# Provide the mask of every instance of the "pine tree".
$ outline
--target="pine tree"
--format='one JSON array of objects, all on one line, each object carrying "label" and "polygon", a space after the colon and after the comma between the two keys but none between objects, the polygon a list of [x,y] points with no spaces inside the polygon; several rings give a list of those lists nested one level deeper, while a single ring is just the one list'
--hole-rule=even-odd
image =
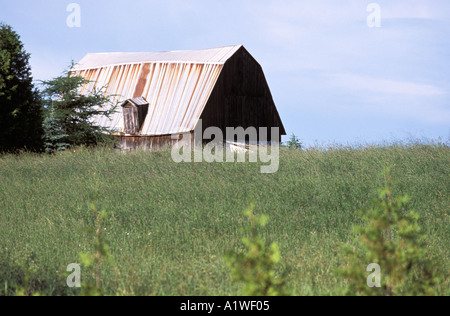
[{"label": "pine tree", "polygon": [[45,132],[43,139],[44,139],[44,145],[46,153],[53,154],[57,152],[64,151],[71,145],[66,142],[68,135],[64,133],[63,128],[62,130],[61,124],[55,117],[49,116],[44,119],[43,125]]},{"label": "pine tree", "polygon": [[42,138],[43,133],[42,124],[42,114],[39,93],[34,87],[29,62],[30,55],[26,52],[18,34],[8,25],[0,24],[0,152],[14,152],[23,149],[38,151],[43,149]]},{"label": "pine tree", "polygon": [[111,142],[110,133],[111,131],[103,127],[97,125],[92,121],[97,116],[103,116],[108,117],[114,113],[116,106],[111,103],[110,96],[105,95],[102,90],[96,90],[88,95],[83,95],[79,93],[79,89],[90,82],[82,77],[71,74],[69,70],[63,75],[52,80],[43,82],[43,90],[45,117],[46,117],[44,126],[45,134],[44,138],[46,151],[50,153],[64,150],[68,147],[79,146],[94,146],[100,143]]},{"label": "pine tree", "polygon": [[292,134],[290,139],[287,143],[288,148],[293,149],[302,149],[303,144],[301,142],[299,138],[297,138],[295,134]]}]

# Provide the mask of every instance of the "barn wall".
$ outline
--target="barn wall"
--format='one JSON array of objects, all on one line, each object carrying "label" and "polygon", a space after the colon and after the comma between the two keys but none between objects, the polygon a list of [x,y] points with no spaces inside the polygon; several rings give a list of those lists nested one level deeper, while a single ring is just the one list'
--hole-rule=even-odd
[{"label": "barn wall", "polygon": [[194,133],[189,133],[184,136],[180,136],[177,140],[172,140],[172,135],[152,136],[114,136],[118,146],[122,150],[134,150],[138,149],[151,150],[159,150],[169,146],[173,146],[184,137],[188,137],[193,145],[194,139]]},{"label": "barn wall", "polygon": [[252,126],[257,127],[280,127],[280,134],[285,135],[286,133],[275,105],[262,68],[256,60],[242,47],[226,62],[223,70],[204,110],[201,117],[204,129],[210,126],[216,126],[221,128],[225,134],[226,127],[236,127],[240,126],[247,128]]}]

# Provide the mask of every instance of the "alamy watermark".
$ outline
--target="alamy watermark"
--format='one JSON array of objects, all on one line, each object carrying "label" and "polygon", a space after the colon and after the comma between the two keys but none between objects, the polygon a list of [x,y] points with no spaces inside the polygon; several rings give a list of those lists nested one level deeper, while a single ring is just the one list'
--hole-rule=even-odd
[{"label": "alamy watermark", "polygon": [[[172,147],[172,160],[177,163],[183,162],[188,163],[205,161],[209,163],[220,162],[246,162],[248,154],[248,161],[253,163],[260,162],[268,165],[261,166],[261,173],[265,174],[276,173],[279,168],[279,163],[280,131],[278,127],[274,127],[270,129],[270,141],[269,138],[269,128],[265,127],[256,128],[252,127],[245,129],[242,127],[233,128],[228,126],[225,133],[218,127],[208,127],[203,133],[202,120],[200,120],[194,132],[194,146],[190,133],[172,135],[172,140],[180,140]],[[211,141],[203,146],[197,146],[204,144],[206,139]],[[180,141],[181,135],[183,137]]]},{"label": "alamy watermark", "polygon": [[380,265],[373,263],[367,267],[367,272],[373,272],[368,276],[367,281],[367,285],[371,288],[381,288],[381,269]]},{"label": "alamy watermark", "polygon": [[372,3],[367,6],[367,12],[371,13],[370,14],[367,18],[367,24],[369,28],[380,28],[381,26],[381,6],[377,3]]},{"label": "alamy watermark", "polygon": [[81,286],[81,268],[79,264],[73,263],[67,267],[67,272],[72,272],[67,278],[66,282],[68,287],[71,288],[80,288]]},{"label": "alamy watermark", "polygon": [[70,28],[80,28],[81,26],[81,7],[79,4],[75,3],[71,3],[66,7],[66,11],[70,13],[67,17],[66,22],[67,26]]}]

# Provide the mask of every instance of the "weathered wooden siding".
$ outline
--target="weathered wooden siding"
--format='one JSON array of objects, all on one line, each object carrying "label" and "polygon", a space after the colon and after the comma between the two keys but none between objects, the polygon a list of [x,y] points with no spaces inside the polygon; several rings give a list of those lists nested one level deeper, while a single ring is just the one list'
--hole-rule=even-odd
[{"label": "weathered wooden siding", "polygon": [[223,70],[202,114],[201,118],[203,121],[203,129],[212,126],[220,127],[225,134],[226,127],[242,127],[246,128],[251,127],[269,127],[269,139],[271,139],[270,130],[271,127],[280,127],[280,137],[279,141],[281,141],[281,135],[287,135],[274,102],[262,68],[259,64],[247,51],[243,46],[225,63]]},{"label": "weathered wooden siding", "polygon": [[132,104],[128,104],[128,105],[123,107],[124,123],[124,132],[127,134],[136,134],[140,131],[140,126],[138,116],[138,108]]},{"label": "weathered wooden siding", "polygon": [[148,113],[149,105],[148,103],[142,103],[147,101],[142,98],[136,99],[128,100],[122,104],[124,120],[124,133],[134,135],[140,135],[142,127],[145,121],[146,117]]},{"label": "weathered wooden siding", "polygon": [[183,139],[183,137],[188,137],[193,145],[194,143],[194,133],[188,133],[178,137],[178,139],[173,140],[172,135],[150,136],[115,136],[115,139],[120,149],[125,150],[130,150],[132,151],[137,149],[152,150],[157,150],[162,149],[166,147],[175,145],[179,141]]}]

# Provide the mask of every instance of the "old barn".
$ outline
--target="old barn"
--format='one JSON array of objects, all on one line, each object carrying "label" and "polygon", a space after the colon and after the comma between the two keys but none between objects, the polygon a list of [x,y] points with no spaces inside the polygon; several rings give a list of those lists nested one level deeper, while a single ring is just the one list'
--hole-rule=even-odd
[{"label": "old barn", "polygon": [[109,128],[114,131],[122,147],[127,149],[140,147],[153,148],[173,143],[172,136],[182,134],[191,135],[201,119],[203,130],[211,126],[220,127],[224,132],[227,127],[279,127],[281,136],[286,134],[261,66],[243,46],[230,46],[213,49],[148,53],[105,53],[87,54],[71,71],[87,79],[90,83],[83,87],[82,94],[88,94],[95,89],[104,89],[107,94],[114,96],[114,103],[120,104],[116,113],[110,119],[100,116],[95,119],[96,124]]}]

